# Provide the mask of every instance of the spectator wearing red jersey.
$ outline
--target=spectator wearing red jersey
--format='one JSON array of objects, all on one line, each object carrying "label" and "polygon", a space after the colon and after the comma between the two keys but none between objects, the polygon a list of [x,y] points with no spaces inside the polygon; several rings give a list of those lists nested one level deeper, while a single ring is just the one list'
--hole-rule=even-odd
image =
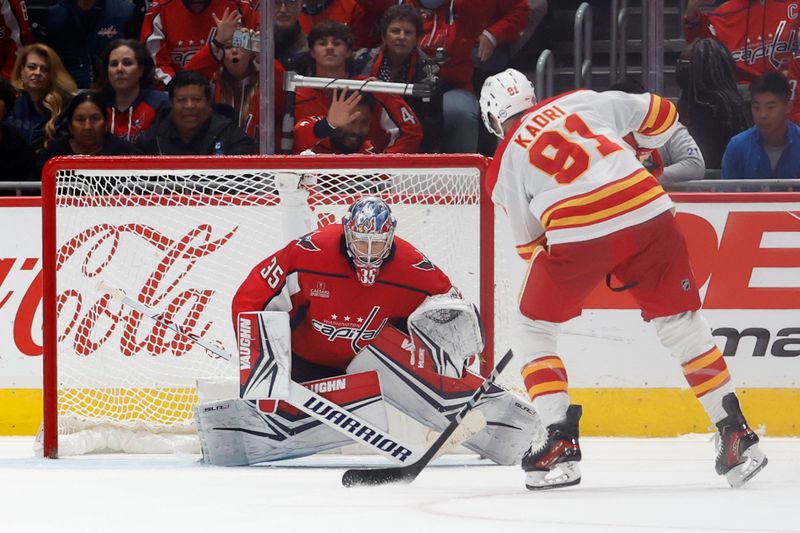
[{"label": "spectator wearing red jersey", "polygon": [[300,0],[302,4],[302,12],[299,18],[303,33],[308,34],[316,25],[324,20],[330,20],[349,25],[353,19],[355,8],[356,10],[356,0]]},{"label": "spectator wearing red jersey", "polygon": [[0,0],[0,76],[6,79],[10,79],[17,56],[22,47],[32,42],[32,38],[25,1],[21,0]]},{"label": "spectator wearing red jersey", "polygon": [[[379,106],[372,115],[369,137],[377,152],[394,153],[416,153],[423,138],[423,131],[419,119],[403,98],[397,95],[375,93],[374,96]],[[314,64],[314,76],[345,79],[349,78],[364,79],[364,76],[352,76],[347,69],[347,64],[352,52],[352,34],[347,26],[333,21],[323,21],[312,30],[308,37],[311,58]],[[301,88],[297,90],[295,116],[298,122],[306,117],[319,116],[326,116],[331,105],[330,91]]]},{"label": "spectator wearing red jersey", "polygon": [[799,125],[800,125],[800,93],[797,89],[797,81],[800,80],[800,52],[797,58],[791,61],[785,74],[790,81],[790,85],[793,93],[793,104],[790,116],[790,120]]},{"label": "spectator wearing red jersey", "polygon": [[[795,65],[800,54],[798,39],[800,32],[800,6],[797,1],[773,0],[728,0],[708,14],[701,9],[713,4],[715,0],[688,0],[684,18],[684,33],[688,44],[697,39],[713,37],[719,40],[732,55],[736,69],[737,82],[745,86],[756,77],[770,71],[778,71],[788,75],[792,92],[792,100],[797,104],[797,86],[800,79],[800,70]],[[800,109],[795,112],[800,116]]]},{"label": "spectator wearing red jersey", "polygon": [[237,12],[241,26],[252,28],[257,28],[257,13],[251,10],[249,3],[243,0],[156,0],[150,7],[145,17],[140,40],[146,45],[147,49],[155,59],[156,67],[156,76],[160,83],[166,86],[177,71],[188,70],[187,65],[195,54],[213,40],[216,32],[215,17],[219,19],[227,8]]},{"label": "spectator wearing red jersey", "polygon": [[380,30],[384,45],[373,49],[364,49],[356,58],[355,62],[362,74],[376,78],[382,81],[406,83],[429,83],[434,91],[433,97],[427,98],[408,96],[404,97],[422,123],[424,134],[420,152],[425,153],[441,152],[443,133],[443,113],[442,94],[438,82],[439,66],[433,61],[419,48],[418,43],[423,31],[422,17],[416,9],[407,5],[397,5],[392,7],[381,17]]},{"label": "spectator wearing red jersey", "polygon": [[374,149],[368,138],[371,119],[376,102],[370,94],[355,92],[348,95],[346,90],[339,91],[333,90],[333,98],[327,116],[315,116],[305,118],[297,123],[294,129],[295,141],[295,149],[297,153],[332,153],[341,154],[364,153],[374,153]]},{"label": "spectator wearing red jersey", "polygon": [[[472,56],[474,66],[473,87],[477,89],[482,88],[485,79],[504,70],[511,64],[513,52],[520,40],[522,34],[531,23],[538,24],[544,14],[538,11],[535,18],[531,12],[531,7],[528,0],[496,0],[494,11],[489,20],[489,24],[478,37],[477,44],[473,49]],[[492,155],[495,151],[499,139],[484,128],[479,128],[478,151],[486,155]],[[530,29],[528,37],[533,33]],[[546,13],[546,1],[544,8]]]},{"label": "spectator wearing red jersey", "polygon": [[518,42],[522,33],[528,25],[531,14],[531,9],[527,0],[497,0],[493,14],[488,25],[477,38],[477,46],[474,51],[474,59],[477,67],[485,71],[487,76],[499,72],[507,67],[511,56],[511,47]]},{"label": "spectator wearing red jersey", "polygon": [[120,39],[112,42],[101,55],[101,67],[95,87],[105,100],[108,127],[111,134],[133,142],[153,124],[159,112],[169,106],[169,99],[165,92],[153,89],[155,65],[151,56],[140,42],[132,39]]},{"label": "spectator wearing red jersey", "polygon": [[[187,65],[187,70],[195,70],[212,80],[214,88],[213,101],[230,106],[234,110],[236,123],[254,140],[258,139],[258,132],[260,116],[260,107],[259,74],[256,52],[232,46],[233,36],[238,24],[239,17],[237,12],[226,8],[221,18],[214,17],[216,28],[215,37],[195,55]],[[275,59],[275,105],[276,131],[279,130],[280,121],[284,112],[283,66]]]},{"label": "spectator wearing red jersey", "polygon": [[[497,0],[402,0],[403,4],[411,5],[419,10],[423,19],[423,34],[419,45],[429,57],[442,62],[440,73],[443,89],[444,136],[443,150],[450,153],[475,152],[478,146],[479,116],[478,103],[473,91],[473,60],[471,54],[490,17],[495,11]],[[357,0],[368,16],[382,15],[397,0]]]}]

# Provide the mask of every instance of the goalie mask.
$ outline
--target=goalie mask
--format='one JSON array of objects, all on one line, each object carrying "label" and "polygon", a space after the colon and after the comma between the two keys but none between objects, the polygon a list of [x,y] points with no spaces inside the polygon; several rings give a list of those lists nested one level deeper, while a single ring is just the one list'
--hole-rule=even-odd
[{"label": "goalie mask", "polygon": [[481,90],[480,99],[480,107],[482,119],[487,129],[502,139],[505,136],[502,125],[509,118],[530,108],[537,103],[533,85],[525,75],[514,69],[508,69],[486,79]]},{"label": "goalie mask", "polygon": [[355,268],[359,281],[366,286],[370,286],[375,283],[379,270],[391,251],[396,222],[388,205],[382,200],[376,197],[365,197],[358,200],[349,208],[342,221],[347,253]]}]

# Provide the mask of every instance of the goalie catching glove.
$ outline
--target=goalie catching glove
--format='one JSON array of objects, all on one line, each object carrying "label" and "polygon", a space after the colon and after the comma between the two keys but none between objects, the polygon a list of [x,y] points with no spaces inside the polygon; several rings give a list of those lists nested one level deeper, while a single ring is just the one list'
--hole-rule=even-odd
[{"label": "goalie catching glove", "polygon": [[412,364],[423,367],[425,357],[429,359],[431,367],[438,374],[454,378],[462,378],[467,359],[482,352],[484,345],[484,334],[478,311],[474,304],[450,295],[437,295],[427,298],[409,317],[407,323],[413,346]]}]

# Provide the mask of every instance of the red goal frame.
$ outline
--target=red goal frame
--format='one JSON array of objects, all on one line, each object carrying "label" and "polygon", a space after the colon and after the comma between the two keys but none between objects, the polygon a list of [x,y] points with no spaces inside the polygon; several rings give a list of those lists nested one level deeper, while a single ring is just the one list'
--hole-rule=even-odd
[{"label": "red goal frame", "polygon": [[490,161],[481,155],[409,154],[377,155],[257,156],[227,156],[103,157],[60,157],[49,160],[42,174],[42,209],[43,371],[43,456],[51,458],[58,457],[58,393],[56,281],[57,244],[56,229],[56,172],[64,170],[119,170],[126,167],[156,171],[185,170],[274,170],[299,168],[340,169],[427,169],[476,168],[480,176],[479,218],[480,222],[479,251],[480,285],[480,308],[484,323],[486,344],[480,366],[481,373],[486,376],[494,367],[494,284],[495,278],[494,251],[495,233],[493,204],[486,188],[486,175]]}]

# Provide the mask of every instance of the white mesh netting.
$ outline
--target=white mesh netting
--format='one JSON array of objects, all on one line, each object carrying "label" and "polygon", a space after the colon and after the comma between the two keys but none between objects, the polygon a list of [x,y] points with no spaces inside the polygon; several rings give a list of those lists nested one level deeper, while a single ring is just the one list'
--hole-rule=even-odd
[{"label": "white mesh netting", "polygon": [[[237,376],[236,363],[212,357],[185,338],[124,305],[97,288],[100,281],[157,310],[188,332],[216,342],[230,352],[236,351],[230,312],[231,298],[252,266],[285,244],[286,210],[280,203],[274,178],[304,179],[310,186],[309,202],[315,223],[324,225],[340,219],[349,203],[363,194],[378,195],[391,204],[398,223],[397,234],[416,246],[444,270],[469,301],[480,302],[480,207],[481,167],[467,165],[448,166],[447,157],[422,168],[410,155],[408,168],[392,168],[382,158],[360,158],[353,168],[321,169],[314,158],[283,158],[282,168],[261,171],[256,159],[249,169],[229,170],[220,158],[213,168],[195,163],[188,170],[148,168],[133,158],[120,165],[79,169],[78,162],[56,172],[56,264],[59,455],[111,450],[140,451],[137,436],[166,435],[193,431],[192,408],[197,402],[195,383],[198,378]],[[105,436],[97,442],[86,434],[100,425],[123,429],[111,445]],[[180,436],[173,449],[192,449]]]}]

